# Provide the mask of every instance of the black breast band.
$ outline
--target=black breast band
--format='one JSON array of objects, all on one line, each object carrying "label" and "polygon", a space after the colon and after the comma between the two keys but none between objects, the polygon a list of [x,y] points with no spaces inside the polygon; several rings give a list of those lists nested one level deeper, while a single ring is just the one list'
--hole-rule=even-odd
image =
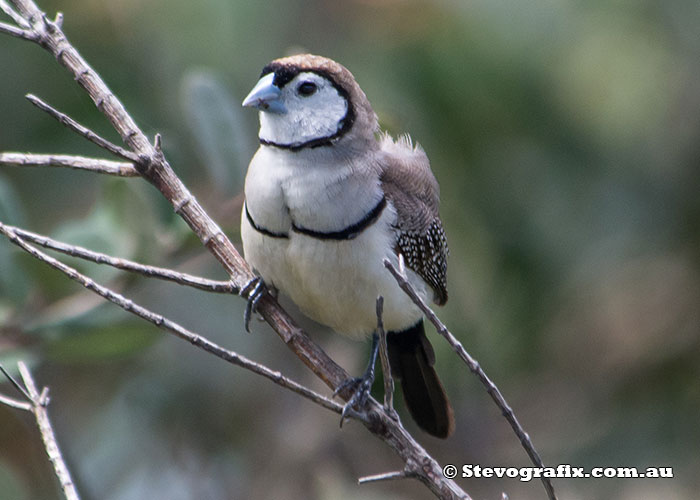
[{"label": "black breast band", "polygon": [[[386,198],[383,196],[374,208],[369,212],[358,222],[338,231],[327,232],[317,231],[305,228],[292,223],[292,230],[301,234],[319,239],[333,240],[340,241],[353,239],[378,220],[387,204]],[[246,216],[249,222],[254,229],[262,234],[275,238],[288,238],[289,236],[285,233],[279,233],[271,231],[257,224],[253,219],[249,212],[246,203],[245,208]]]},{"label": "black breast band", "polygon": [[248,209],[247,205],[244,201],[246,218],[254,229],[264,235],[275,238],[288,238],[288,235],[285,233],[279,233],[271,231],[263,227],[258,225],[253,219]]},{"label": "black breast band", "polygon": [[293,223],[292,229],[296,232],[319,239],[340,240],[350,240],[356,237],[368,227],[372,225],[380,216],[386,205],[386,199],[384,195],[374,208],[369,212],[358,222],[339,231],[327,232],[322,232],[300,227]]}]

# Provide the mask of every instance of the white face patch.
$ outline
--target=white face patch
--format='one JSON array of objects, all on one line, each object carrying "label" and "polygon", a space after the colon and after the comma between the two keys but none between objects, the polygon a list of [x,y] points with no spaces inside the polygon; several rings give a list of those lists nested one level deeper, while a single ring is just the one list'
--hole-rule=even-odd
[{"label": "white face patch", "polygon": [[299,74],[282,88],[280,99],[286,109],[286,113],[282,114],[260,112],[260,119],[261,126],[259,135],[260,139],[280,145],[292,146],[302,144],[314,140],[333,136],[340,128],[348,110],[348,102],[330,81],[322,76],[311,72],[305,72]]}]

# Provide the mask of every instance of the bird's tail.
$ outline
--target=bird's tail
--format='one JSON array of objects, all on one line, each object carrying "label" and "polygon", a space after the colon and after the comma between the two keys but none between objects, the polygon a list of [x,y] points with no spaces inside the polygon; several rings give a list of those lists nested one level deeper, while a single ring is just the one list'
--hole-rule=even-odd
[{"label": "bird's tail", "polygon": [[393,377],[400,380],[405,403],[411,415],[421,429],[434,436],[441,438],[446,438],[453,432],[455,424],[453,410],[447,396],[444,388],[433,366],[435,361],[434,352],[425,334],[422,318],[417,324],[404,331],[387,333],[387,344],[390,364]]}]

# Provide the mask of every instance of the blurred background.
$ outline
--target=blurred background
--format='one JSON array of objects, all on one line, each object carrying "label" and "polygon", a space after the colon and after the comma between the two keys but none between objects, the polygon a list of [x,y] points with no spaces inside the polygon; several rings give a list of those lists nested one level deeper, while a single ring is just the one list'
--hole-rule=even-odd
[{"label": "blurred background", "polygon": [[[65,13],[64,31],[151,137],[159,131],[171,165],[237,245],[242,184],[248,161],[256,148],[257,115],[239,106],[268,60],[303,50],[328,56],[349,67],[368,96],[385,130],[409,134],[426,149],[442,189],[442,214],[450,242],[449,302],[439,315],[502,390],[548,465],[673,467],[674,479],[556,479],[561,499],[693,499],[700,487],[700,204],[700,4],[695,0],[650,1],[516,0],[355,0],[351,1],[275,0],[134,1],[40,0],[44,11]],[[84,499],[432,499],[425,487],[410,480],[357,486],[357,477],[401,468],[400,459],[353,421],[338,430],[338,417],[262,379],[201,352],[83,291],[79,286],[0,240],[0,363],[13,370],[19,358],[29,362],[39,384],[51,386],[54,429]],[[0,168],[0,220],[110,254],[224,280],[222,270],[152,187],[138,179],[118,179],[67,170]],[[0,151],[106,155],[31,106],[23,96],[30,91],[114,141],[119,139],[72,79],[43,49],[8,36],[0,36]],[[185,289],[62,257],[100,282],[214,340],[318,390],[329,393],[263,323],[255,322],[252,335],[242,331],[243,300]],[[457,431],[445,442],[420,433],[398,402],[406,426],[441,463],[520,467],[530,465],[516,438],[480,384],[430,328],[439,370],[455,407]],[[56,499],[61,497],[31,415],[0,405],[0,496],[1,500]],[[539,499],[545,496],[539,481],[457,479],[475,499]],[[315,339],[351,373],[361,373],[370,343],[352,342],[300,318]],[[17,396],[6,382],[1,393]]]}]

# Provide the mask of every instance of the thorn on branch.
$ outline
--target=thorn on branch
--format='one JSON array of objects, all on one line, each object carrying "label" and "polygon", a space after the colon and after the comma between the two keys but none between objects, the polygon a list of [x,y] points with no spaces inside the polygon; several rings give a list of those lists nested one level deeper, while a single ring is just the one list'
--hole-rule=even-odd
[{"label": "thorn on branch", "polygon": [[42,13],[41,18],[45,27],[49,34],[54,35],[60,28],[60,27],[56,25],[53,21],[49,19],[48,15],[46,13]]},{"label": "thorn on branch", "polygon": [[49,389],[46,385],[42,390],[42,391],[38,399],[38,404],[43,407],[47,407],[50,401],[49,393]]},{"label": "thorn on branch", "polygon": [[60,29],[62,28],[64,19],[64,16],[62,12],[57,12],[56,16],[54,20],[54,24]]}]

